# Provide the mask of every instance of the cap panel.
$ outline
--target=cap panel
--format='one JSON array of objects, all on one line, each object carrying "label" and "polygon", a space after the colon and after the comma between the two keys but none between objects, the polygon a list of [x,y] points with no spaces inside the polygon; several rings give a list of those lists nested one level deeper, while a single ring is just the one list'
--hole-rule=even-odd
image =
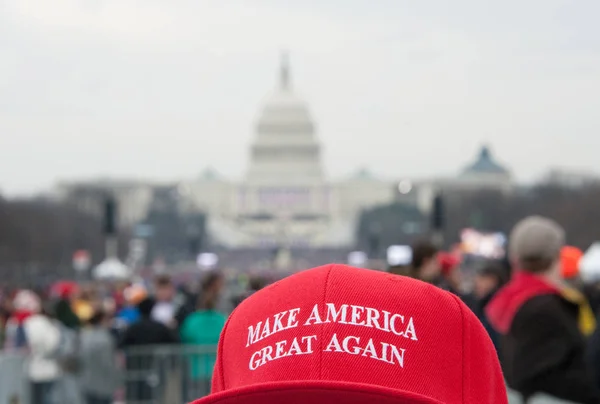
[{"label": "cap panel", "polygon": [[[372,384],[410,391],[443,401],[454,402],[462,397],[460,391],[462,368],[462,345],[456,346],[451,341],[462,341],[462,315],[459,307],[451,294],[431,285],[407,277],[366,270],[357,270],[344,266],[337,266],[332,270],[327,291],[327,301],[336,303],[339,311],[342,304],[347,305],[347,325],[339,322],[326,324],[323,334],[323,362],[328,364],[323,369],[323,379]],[[335,347],[334,334],[340,343],[343,353]],[[353,315],[358,315],[356,323],[365,323],[361,326],[351,324]],[[427,384],[426,380],[436,380]],[[331,343],[331,350],[326,349]]]},{"label": "cap panel", "polygon": [[423,282],[405,277],[340,265],[330,265],[301,272],[276,283],[250,296],[231,315],[221,336],[214,377],[213,393],[223,392],[213,400],[209,397],[201,402],[228,403],[253,401],[236,401],[235,397],[249,389],[266,404],[279,403],[272,386],[297,390],[299,385],[307,387],[304,395],[294,392],[287,395],[290,404],[298,397],[313,399],[323,386],[337,390],[340,397],[363,397],[358,403],[369,402],[356,390],[386,389],[385,394],[397,394],[397,404],[411,395],[423,397],[432,402],[506,404],[506,394],[502,375],[493,345],[478,319],[456,296]]},{"label": "cap panel", "polygon": [[324,266],[316,269],[291,276],[273,284],[247,298],[232,314],[221,336],[217,367],[220,372],[214,374],[221,379],[213,384],[222,389],[235,388],[267,381],[319,380],[319,356],[317,352],[317,340],[320,333],[320,325],[304,326],[313,306],[323,300],[325,284],[331,266]]}]

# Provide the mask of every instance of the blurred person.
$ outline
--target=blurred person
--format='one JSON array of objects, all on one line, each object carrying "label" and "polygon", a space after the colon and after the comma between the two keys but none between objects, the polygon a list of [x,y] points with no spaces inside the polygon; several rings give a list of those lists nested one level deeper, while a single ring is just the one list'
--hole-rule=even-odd
[{"label": "blurred person", "polygon": [[105,313],[100,309],[96,309],[81,332],[79,353],[81,364],[81,369],[79,378],[83,394],[87,404],[112,404],[115,392],[119,386],[120,377],[120,372],[116,362],[116,352],[113,339],[108,329],[108,319]]},{"label": "blurred person", "polygon": [[570,246],[565,246],[561,249],[560,256],[561,274],[562,278],[569,282],[575,283],[578,281],[579,273],[579,263],[583,256],[584,255],[582,250],[576,247]]},{"label": "blurred person", "polygon": [[7,347],[6,338],[6,328],[8,321],[12,314],[12,305],[9,298],[6,294],[2,293],[0,300],[0,347]]},{"label": "blurred person", "polygon": [[139,303],[138,308],[140,314],[140,318],[128,328],[125,331],[120,342],[120,346],[124,348],[135,346],[154,345],[176,343],[177,339],[174,333],[166,326],[162,323],[157,321],[152,318],[153,309],[155,305],[154,299],[150,298],[146,298]]},{"label": "blurred person", "polygon": [[73,299],[79,294],[79,289],[77,285],[64,283],[62,288],[58,288],[57,292],[58,296],[58,300],[55,307],[54,312],[56,319],[66,327],[73,330],[77,330],[81,326],[81,321],[74,311],[73,308]]},{"label": "blurred person", "polygon": [[446,252],[439,252],[437,256],[441,274],[441,278],[437,285],[443,289],[448,291],[460,297],[469,307],[474,307],[475,301],[473,294],[466,291],[463,279],[463,274],[461,266],[461,259],[454,254]]},{"label": "blurred person", "polygon": [[89,287],[79,289],[72,297],[72,301],[71,305],[74,313],[77,316],[81,323],[87,322],[94,314],[94,300],[98,297],[94,296],[94,291]]},{"label": "blurred person", "polygon": [[114,326],[116,330],[123,330],[140,319],[140,314],[138,306],[141,302],[147,298],[148,294],[146,289],[143,285],[137,284],[133,284],[123,290],[123,294],[124,306],[116,313]]},{"label": "blurred person", "polygon": [[172,281],[170,277],[166,275],[160,275],[155,279],[154,286],[154,294],[155,304],[152,313],[152,318],[157,321],[171,328],[176,327],[176,320],[175,316],[177,312],[178,308],[175,301],[176,291]]},{"label": "blurred person", "polygon": [[460,269],[460,259],[453,255],[446,252],[438,252],[437,258],[440,269],[441,275],[445,281],[449,291],[458,295],[462,295],[462,279]]},{"label": "blurred person", "polygon": [[409,272],[411,277],[434,285],[442,288],[448,290],[449,286],[443,277],[441,267],[438,258],[438,248],[432,243],[428,241],[417,241],[412,247],[412,258],[410,270]]},{"label": "blurred person", "polygon": [[12,303],[12,307],[7,307],[7,313],[8,317],[5,324],[4,349],[23,349],[27,348],[27,342],[24,324],[25,320],[41,311],[41,303],[40,299],[33,291],[27,290],[22,290],[16,293]]},{"label": "blurred person", "polygon": [[78,321],[77,325],[70,324],[63,319],[70,317],[69,313],[70,305],[65,305],[66,299],[63,299],[53,306],[49,301],[47,313],[52,319],[59,331],[60,337],[59,343],[52,357],[57,360],[61,370],[61,376],[54,384],[52,391],[52,402],[64,404],[85,404],[84,398],[79,381],[79,373],[81,369],[80,352],[80,330],[81,324],[78,319],[71,310],[70,312]]},{"label": "blurred person", "polygon": [[[195,345],[217,345],[220,334],[226,322],[226,316],[215,309],[223,286],[223,280],[220,274],[216,273],[211,273],[202,281],[201,293],[197,311],[186,318],[180,330],[181,341],[186,344]],[[191,375],[194,380],[202,379],[206,380],[210,380],[216,357],[212,354],[207,354],[202,357],[195,355],[192,359],[192,366]]]},{"label": "blurred person", "polygon": [[424,282],[376,271],[335,264],[331,264],[294,274],[259,291],[241,303],[231,315],[221,335],[210,395],[198,400],[194,404],[303,404],[337,403],[360,404],[432,404],[436,403],[507,404],[504,381],[496,353],[484,329],[473,313],[454,295]]},{"label": "blurred person", "polygon": [[475,300],[472,307],[474,312],[480,320],[488,333],[500,357],[500,335],[491,325],[485,313],[485,308],[499,290],[506,282],[505,269],[498,263],[494,261],[487,261],[484,265],[477,270],[475,275],[473,295]]},{"label": "blurred person", "polygon": [[[120,340],[119,347],[125,350],[125,364],[127,372],[136,372],[140,373],[152,371],[154,362],[151,350],[144,354],[139,352],[131,354],[126,353],[128,348],[137,347],[149,347],[154,345],[171,344],[178,342],[176,336],[172,330],[162,323],[157,321],[152,318],[152,313],[155,302],[153,298],[146,298],[139,303],[138,307],[140,315],[140,319],[125,330]],[[149,402],[153,399],[154,386],[147,381],[137,378],[126,383],[126,396],[127,402]]]},{"label": "blurred person", "polygon": [[[38,404],[50,404],[54,402],[52,399],[57,383],[63,375],[59,360],[55,356],[61,342],[61,333],[58,325],[51,317],[49,312],[43,309],[39,297],[35,296],[38,302],[31,306],[32,311],[31,315],[26,318],[23,324],[29,353],[28,375],[32,385],[32,402]],[[34,298],[32,294],[27,298]]]},{"label": "blurred person", "polygon": [[585,336],[590,334],[596,325],[593,314],[582,295],[566,286],[561,277],[560,252],[565,240],[564,230],[553,220],[537,216],[531,216],[520,221],[514,228],[510,237],[509,253],[516,270],[511,281],[496,294],[485,309],[490,324],[501,336],[500,347],[504,372],[508,385],[523,395],[525,400],[537,393],[545,393],[558,398],[584,404],[600,403],[600,392],[595,388],[591,370],[585,360]]},{"label": "blurred person", "polygon": [[257,292],[263,288],[267,285],[267,281],[264,277],[256,276],[251,276],[248,281],[247,290],[241,295],[236,297],[233,302],[235,307],[236,307],[244,300],[250,296]]},{"label": "blurred person", "polygon": [[177,311],[175,315],[175,321],[179,329],[188,316],[196,311],[199,298],[199,291],[198,293],[196,282],[181,285],[179,288],[175,299]]}]

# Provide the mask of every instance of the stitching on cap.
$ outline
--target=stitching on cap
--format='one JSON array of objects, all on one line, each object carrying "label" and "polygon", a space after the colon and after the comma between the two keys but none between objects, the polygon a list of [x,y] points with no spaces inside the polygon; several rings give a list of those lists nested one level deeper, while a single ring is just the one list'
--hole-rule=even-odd
[{"label": "stitching on cap", "polygon": [[462,387],[461,391],[462,397],[462,402],[465,403],[465,392],[466,386],[465,379],[466,381],[465,372],[465,357],[464,359],[466,347],[465,340],[465,314],[463,309],[461,303],[462,302],[459,297],[449,292],[448,293],[452,296],[460,311],[461,315],[461,322],[462,344],[462,361],[461,359],[462,375],[461,379]]},{"label": "stitching on cap", "polygon": [[[336,264],[330,264],[325,280],[322,303],[320,307],[324,307],[326,303],[328,287],[329,283],[330,276],[332,271]],[[322,375],[323,341],[324,326],[322,324],[321,326],[319,338],[320,343],[319,362],[319,380],[322,380]]]}]

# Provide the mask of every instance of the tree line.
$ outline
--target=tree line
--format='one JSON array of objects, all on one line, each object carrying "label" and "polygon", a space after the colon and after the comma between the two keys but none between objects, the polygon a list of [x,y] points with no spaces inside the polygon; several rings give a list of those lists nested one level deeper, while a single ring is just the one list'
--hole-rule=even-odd
[{"label": "tree line", "polygon": [[0,275],[5,283],[34,279],[41,282],[47,276],[60,274],[72,276],[72,258],[75,251],[82,249],[89,251],[96,264],[104,257],[104,242],[101,219],[81,212],[73,206],[40,199],[22,200],[8,200],[0,198]]},{"label": "tree line", "polygon": [[[75,250],[84,249],[89,251],[94,262],[98,263],[104,256],[104,238],[102,232],[102,218],[84,214],[71,205],[42,200],[8,200],[0,198],[0,275],[4,281],[14,278],[44,276],[49,273],[72,274],[72,257]],[[566,229],[568,243],[585,249],[600,238],[600,185],[591,185],[583,188],[573,189],[547,185],[540,185],[534,187],[519,189],[509,194],[490,191],[444,193],[444,234],[447,245],[457,242],[461,231],[466,227],[473,227],[486,231],[500,231],[508,234],[516,222],[527,215],[538,214],[553,218]],[[412,206],[396,203],[373,208],[362,213],[359,219],[356,236],[359,248],[364,250],[375,249],[382,255],[388,245],[409,243],[415,239],[424,236],[430,224],[430,219]],[[158,251],[179,248],[183,257],[187,250],[198,249],[203,231],[197,234],[189,229],[190,219],[176,220],[164,218],[163,222],[180,229],[172,229],[163,238],[158,234],[153,242],[161,245],[151,246]],[[130,229],[120,229],[120,253],[125,254],[131,233]],[[159,234],[166,231],[157,220],[148,220]],[[204,226],[199,220],[198,225],[201,230]]]},{"label": "tree line", "polygon": [[[508,235],[513,226],[521,219],[530,215],[541,215],[554,219],[566,229],[567,243],[586,250],[594,241],[600,241],[600,184],[593,184],[580,188],[571,188],[543,184],[532,187],[521,188],[509,193],[488,190],[484,191],[447,191],[442,193],[443,205],[443,233],[446,247],[459,241],[461,231],[468,226],[483,231],[502,232]],[[421,217],[409,207],[397,203],[369,209],[361,214],[357,231],[358,248],[369,250],[375,249],[375,255],[382,256],[386,246],[397,244],[409,244],[416,239],[427,237],[431,230],[432,217]],[[406,232],[405,221],[424,224],[418,234]]]}]

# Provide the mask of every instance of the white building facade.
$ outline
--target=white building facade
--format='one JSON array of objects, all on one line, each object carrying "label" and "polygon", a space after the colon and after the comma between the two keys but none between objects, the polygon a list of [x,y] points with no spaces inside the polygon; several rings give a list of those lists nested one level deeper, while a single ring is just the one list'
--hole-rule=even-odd
[{"label": "white building facade", "polygon": [[285,54],[281,61],[276,89],[267,99],[261,110],[257,121],[247,170],[243,181],[237,184],[219,179],[207,180],[204,175],[201,179],[183,185],[191,197],[196,208],[207,211],[209,219],[208,229],[211,236],[217,243],[234,247],[246,247],[285,244],[307,246],[332,247],[349,245],[353,242],[356,220],[361,210],[372,206],[391,202],[394,197],[394,185],[390,182],[380,181],[374,178],[355,178],[337,183],[329,182],[324,172],[320,143],[317,134],[317,127],[306,102],[297,95],[292,86],[290,67]]},{"label": "white building facade", "polygon": [[[232,248],[268,246],[345,247],[353,244],[359,215],[365,209],[396,202],[414,205],[424,212],[428,212],[433,196],[440,191],[488,189],[513,190],[514,184],[510,172],[494,161],[488,148],[484,146],[475,162],[466,168],[457,176],[445,179],[387,181],[381,180],[363,170],[348,178],[333,182],[328,179],[324,170],[317,126],[306,102],[294,91],[288,59],[284,54],[279,68],[277,85],[260,110],[254,131],[247,170],[241,181],[232,181],[221,177],[213,170],[207,169],[196,179],[181,182],[174,188],[179,209],[187,213],[204,212],[208,216],[207,230],[212,242]],[[81,209],[93,214],[101,214],[104,191],[108,190],[116,199],[119,205],[119,223],[123,226],[133,225],[145,218],[152,204],[153,184],[121,181],[62,184],[57,191],[58,198],[74,201]]]}]

